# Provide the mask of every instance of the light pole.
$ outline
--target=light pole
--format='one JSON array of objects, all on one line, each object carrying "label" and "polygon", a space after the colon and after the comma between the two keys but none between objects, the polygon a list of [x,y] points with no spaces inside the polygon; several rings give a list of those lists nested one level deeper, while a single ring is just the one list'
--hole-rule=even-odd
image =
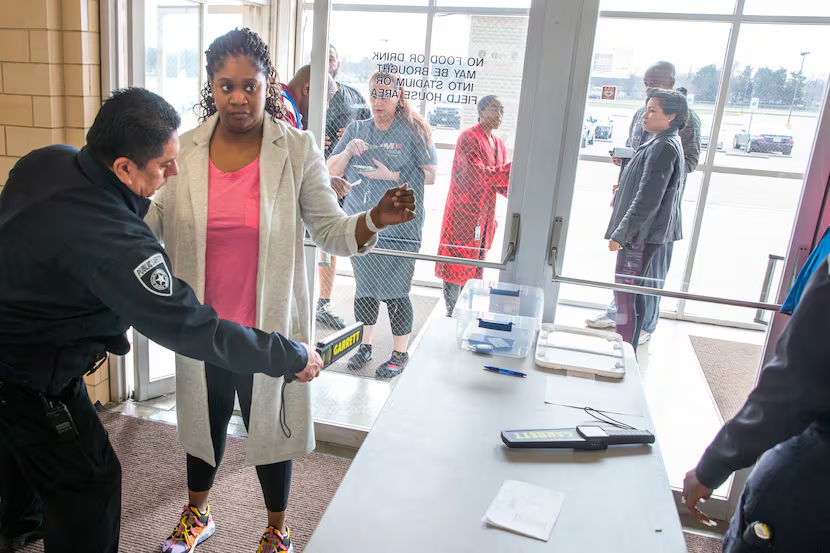
[{"label": "light pole", "polygon": [[800,69],[798,73],[799,78],[794,84],[794,89],[793,96],[786,126],[790,129],[790,122],[793,109],[794,105],[801,82],[801,78],[806,57],[811,52],[801,52],[802,61]]}]

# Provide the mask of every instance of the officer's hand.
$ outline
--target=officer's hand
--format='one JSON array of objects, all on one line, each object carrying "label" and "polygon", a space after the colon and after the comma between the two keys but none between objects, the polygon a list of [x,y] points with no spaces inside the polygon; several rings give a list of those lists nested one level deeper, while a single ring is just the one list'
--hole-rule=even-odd
[{"label": "officer's hand", "polygon": [[403,186],[391,189],[386,192],[377,205],[372,211],[371,215],[375,224],[379,227],[404,223],[415,219],[416,215],[416,206],[414,192],[408,188],[408,184],[404,184]]},{"label": "officer's hand", "polygon": [[702,502],[711,497],[713,490],[705,486],[698,481],[695,470],[694,469],[688,472],[684,480],[684,487],[682,495],[682,500],[686,505],[692,516],[696,519],[710,526],[714,526],[717,524],[704,513],[698,509],[698,503]]},{"label": "officer's hand", "polygon": [[323,367],[323,362],[318,352],[312,347],[307,344],[303,344],[308,353],[308,361],[304,369],[295,375],[297,381],[308,383],[320,374]]},{"label": "officer's hand", "polygon": [[329,136],[327,134],[325,137],[325,143],[324,145],[325,149],[329,149],[331,146],[331,140]]},{"label": "officer's hand", "polygon": [[617,166],[621,166],[622,163],[622,159],[617,157],[612,157],[612,163]]}]

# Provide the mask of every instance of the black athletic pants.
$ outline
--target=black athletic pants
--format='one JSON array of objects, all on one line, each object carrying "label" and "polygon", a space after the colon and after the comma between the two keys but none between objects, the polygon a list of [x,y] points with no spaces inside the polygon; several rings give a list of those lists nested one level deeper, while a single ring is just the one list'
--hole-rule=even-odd
[{"label": "black athletic pants", "polygon": [[[118,549],[121,511],[121,466],[109,442],[108,436],[88,396],[83,380],[77,377],[57,396],[43,396],[54,405],[59,402],[67,407],[77,430],[77,438],[68,433],[69,439],[61,440],[53,422],[47,416],[47,407],[37,393],[0,380],[0,448],[6,452],[5,463],[11,457],[16,465],[10,470],[20,472],[35,490],[45,508],[44,541],[45,553],[116,553]],[[2,478],[6,477],[7,466],[2,468]]]},{"label": "black athletic pants", "polygon": [[[206,363],[205,367],[208,393],[208,402],[211,436],[215,454],[216,469],[202,460],[187,454],[188,489],[194,492],[209,491],[213,484],[217,469],[222,460],[226,445],[228,424],[233,413],[234,403],[234,391],[238,395],[244,424],[249,428],[253,380],[253,376],[234,373]],[[292,462],[288,461],[256,467],[267,509],[274,512],[282,512],[287,508],[292,472]]]}]

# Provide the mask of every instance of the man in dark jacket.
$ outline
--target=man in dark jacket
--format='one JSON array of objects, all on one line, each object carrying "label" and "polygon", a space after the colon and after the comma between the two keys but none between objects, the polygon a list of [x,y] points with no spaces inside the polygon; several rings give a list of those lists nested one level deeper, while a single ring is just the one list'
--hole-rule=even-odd
[{"label": "man in dark jacket", "polygon": [[143,220],[151,197],[177,169],[179,115],[164,99],[142,88],[116,92],[100,109],[82,150],[63,145],[44,148],[26,155],[13,167],[0,199],[0,355],[0,448],[9,451],[45,506],[45,552],[117,553],[120,523],[121,467],[88,396],[82,377],[98,368],[109,352],[123,356],[130,348],[124,332],[131,326],[155,342],[178,353],[237,372],[261,372],[276,377],[292,374],[305,383],[319,374],[322,363],[318,354],[307,345],[220,319],[211,307],[200,304],[189,285],[170,274],[168,257]]},{"label": "man in dark jacket", "polygon": [[813,275],[798,306],[776,346],[774,358],[762,369],[758,383],[737,415],[723,427],[705,452],[696,468],[687,474],[684,485],[683,499],[694,517],[707,523],[710,519],[698,509],[699,500],[708,498],[735,471],[751,466],[760,457],[741,494],[739,505],[724,539],[724,553],[745,553],[767,551],[815,553],[828,551],[827,537],[830,533],[830,519],[827,515],[827,499],[830,494],[830,373],[828,366],[830,353],[830,275],[826,259]]}]

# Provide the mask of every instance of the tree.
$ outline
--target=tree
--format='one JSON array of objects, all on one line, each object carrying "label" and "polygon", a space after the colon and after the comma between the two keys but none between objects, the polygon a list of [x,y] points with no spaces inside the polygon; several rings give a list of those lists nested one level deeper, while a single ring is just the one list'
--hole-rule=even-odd
[{"label": "tree", "polygon": [[757,72],[754,78],[754,90],[755,96],[759,98],[760,102],[764,104],[781,105],[786,104],[790,101],[786,97],[787,70],[783,68],[773,71],[767,67],[762,67]]},{"label": "tree", "polygon": [[692,82],[693,88],[690,92],[695,94],[695,100],[697,103],[704,102],[714,102],[717,96],[719,84],[719,72],[717,68],[714,64],[710,64],[699,69],[695,75]]},{"label": "tree", "polygon": [[814,79],[807,82],[806,83],[803,88],[803,102],[806,108],[819,108],[824,98],[826,81],[822,79]]},{"label": "tree", "polygon": [[804,93],[806,78],[801,73],[791,72],[790,77],[785,86],[785,100],[787,104],[791,103],[795,106],[799,106],[804,104]]},{"label": "tree", "polygon": [[734,74],[732,78],[732,83],[730,87],[729,102],[733,105],[740,106],[749,105],[753,96],[753,70],[751,65],[746,65],[742,72]]}]

